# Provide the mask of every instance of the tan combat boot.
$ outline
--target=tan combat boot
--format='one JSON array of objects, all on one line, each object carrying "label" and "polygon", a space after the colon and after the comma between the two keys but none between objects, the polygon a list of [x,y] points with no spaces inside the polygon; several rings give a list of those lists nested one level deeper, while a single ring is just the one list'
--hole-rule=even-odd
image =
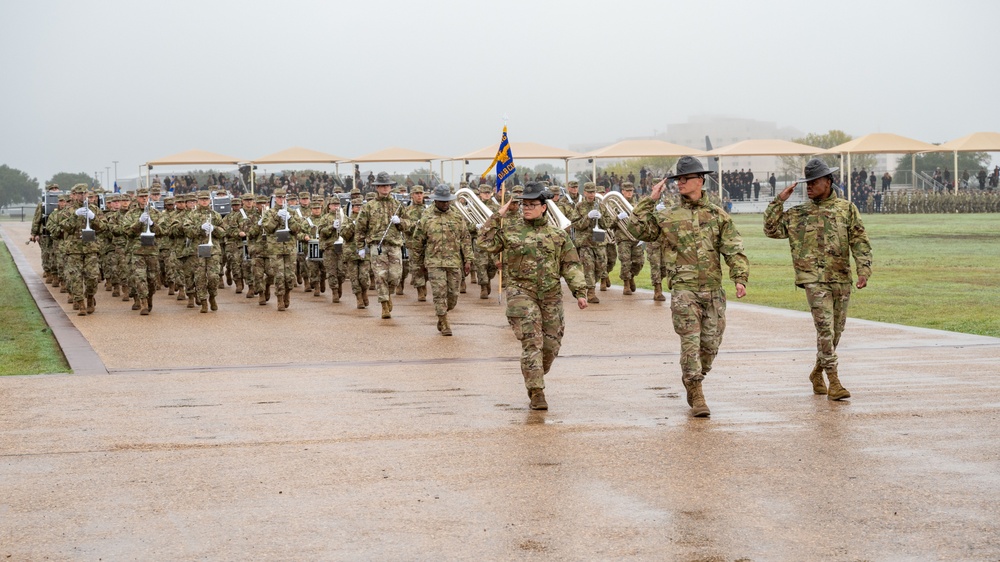
[{"label": "tan combat boot", "polygon": [[313,296],[315,297],[319,297],[320,295],[320,288],[318,283],[314,283],[313,286]]},{"label": "tan combat boot", "polygon": [[628,296],[633,294],[633,291],[631,290],[629,281],[624,281],[623,284],[624,285],[623,292],[623,296]]},{"label": "tan combat boot", "polygon": [[286,309],[290,308],[290,299],[291,291],[286,291],[284,297],[283,304]]},{"label": "tan combat boot", "polygon": [[321,277],[319,284],[320,289],[320,293],[325,293],[327,288],[327,283],[325,275],[324,277]]},{"label": "tan combat boot", "polygon": [[131,308],[131,310],[135,311],[136,310],[140,310],[142,307],[138,295],[134,295],[136,296],[133,296],[133,304]]},{"label": "tan combat boot", "polygon": [[200,313],[207,313],[208,311],[208,300],[206,299],[201,301],[201,304]]},{"label": "tan combat boot", "polygon": [[666,299],[663,293],[662,282],[661,282],[654,285],[654,294],[653,301],[665,301]]},{"label": "tan combat boot", "polygon": [[147,299],[140,299],[140,305],[141,309],[140,311],[140,315],[149,315],[149,310],[147,302]]},{"label": "tan combat boot", "polygon": [[596,304],[600,303],[600,299],[597,297],[595,289],[592,287],[587,289],[587,299],[588,303]]},{"label": "tan combat boot", "polygon": [[340,292],[339,287],[332,285],[330,287],[331,290],[332,300],[331,302],[335,304],[340,302],[341,295]]},{"label": "tan combat boot", "polygon": [[236,287],[235,294],[242,294],[244,287],[244,283],[242,279],[236,279]]},{"label": "tan combat boot", "polygon": [[148,297],[147,298],[147,307],[150,312],[152,311],[153,307],[153,297],[154,293],[150,293]]},{"label": "tan combat boot", "polygon": [[210,294],[209,299],[210,310],[214,312],[218,310],[218,307],[216,299],[216,295],[211,295]]},{"label": "tan combat boot", "polygon": [[461,281],[460,288],[460,293],[464,294],[468,291],[465,290],[467,289],[466,284],[466,279],[463,277]]},{"label": "tan combat boot", "polygon": [[114,298],[117,298],[121,296],[120,291],[120,285],[116,284],[114,285],[113,286],[113,291],[111,296]]},{"label": "tan combat boot", "polygon": [[422,286],[417,288],[418,294],[418,301],[421,302],[426,302],[426,298],[427,292],[426,286]]},{"label": "tan combat boot", "polygon": [[382,319],[387,319],[391,318],[391,302],[387,300],[382,302],[381,305],[382,309],[381,316]]},{"label": "tan combat boot", "polygon": [[452,336],[452,331],[448,322],[447,314],[438,317],[441,327],[441,334],[444,336]]},{"label": "tan combat boot", "polygon": [[110,281],[111,280],[105,280],[105,291],[108,292],[112,291],[112,285]]},{"label": "tan combat boot", "polygon": [[185,292],[185,288],[182,286],[178,286],[176,294],[177,294],[176,299],[176,300],[181,301],[185,300],[187,298]]},{"label": "tan combat boot", "polygon": [[357,305],[357,309],[364,309],[366,308],[366,304],[364,302],[361,292],[357,292],[359,293],[356,293]]},{"label": "tan combat boot", "polygon": [[635,283],[634,278],[631,278],[629,281],[629,286],[630,290],[634,293],[636,291],[636,287]]},{"label": "tan combat boot", "polygon": [[489,290],[488,285],[481,285],[480,299],[484,299],[484,300],[489,298]]},{"label": "tan combat boot", "polygon": [[363,302],[366,307],[370,304],[369,302],[368,291],[367,289],[363,289],[361,295],[362,293]]},{"label": "tan combat boot", "polygon": [[404,295],[404,283],[401,282],[396,288],[395,291],[395,295]]},{"label": "tan combat boot", "polygon": [[691,408],[691,413],[693,417],[709,417],[711,413],[706,403],[702,388],[701,380],[690,383],[685,383],[685,387],[687,391],[687,399],[688,403]]},{"label": "tan combat boot", "polygon": [[547,410],[548,408],[543,389],[536,388],[534,389],[529,389],[528,391],[530,402],[530,410]]},{"label": "tan combat boot", "polygon": [[609,277],[606,275],[602,278],[601,282],[601,286],[600,291],[605,291],[611,286]]},{"label": "tan combat boot", "polygon": [[851,397],[849,391],[842,386],[839,380],[837,368],[831,368],[826,370],[826,374],[829,381],[828,400],[835,401],[843,400]]},{"label": "tan combat boot", "polygon": [[87,314],[93,314],[96,308],[96,296],[88,296],[86,300],[86,308]]},{"label": "tan combat boot", "polygon": [[817,360],[812,371],[809,376],[809,379],[812,384],[814,394],[819,395],[826,395],[828,392],[823,376],[823,369]]},{"label": "tan combat boot", "polygon": [[189,294],[187,295],[188,301],[186,307],[191,309],[195,308],[195,295],[193,294]]},{"label": "tan combat boot", "polygon": [[475,268],[472,268],[470,272],[470,280],[472,284],[479,284],[477,273]]},{"label": "tan combat boot", "polygon": [[87,316],[85,301],[83,299],[74,301],[74,310],[78,310],[78,316]]}]

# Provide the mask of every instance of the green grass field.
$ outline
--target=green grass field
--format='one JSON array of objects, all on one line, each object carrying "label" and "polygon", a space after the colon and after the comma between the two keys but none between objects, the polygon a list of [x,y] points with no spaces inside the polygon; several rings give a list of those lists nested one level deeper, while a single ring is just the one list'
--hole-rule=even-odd
[{"label": "green grass field", "polygon": [[[873,276],[866,289],[854,292],[849,313],[850,317],[960,332],[1000,337],[1000,285],[996,277],[1000,269],[1000,214],[965,214],[947,215],[929,214],[925,215],[865,215],[863,219],[873,246]],[[803,311],[807,310],[804,292],[794,286],[788,240],[771,240],[762,235],[763,214],[733,216],[742,237],[752,266],[747,295],[743,302]],[[647,267],[637,279],[637,285],[651,289]],[[727,281],[726,289],[732,300],[733,291]],[[619,282],[615,271],[613,282]]]},{"label": "green grass field", "polygon": [[45,373],[69,372],[69,366],[64,357],[61,350],[48,327],[22,279],[5,244],[0,241],[0,375],[19,375]]}]

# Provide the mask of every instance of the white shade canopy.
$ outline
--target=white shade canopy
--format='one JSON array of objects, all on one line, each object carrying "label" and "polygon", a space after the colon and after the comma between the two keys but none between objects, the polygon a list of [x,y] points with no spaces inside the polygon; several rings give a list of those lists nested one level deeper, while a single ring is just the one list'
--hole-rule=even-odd
[{"label": "white shade canopy", "polygon": [[581,157],[594,158],[625,158],[658,157],[706,156],[705,151],[654,139],[645,140],[626,140],[598,149],[588,152]]},{"label": "white shade canopy", "polygon": [[447,157],[435,154],[395,147],[391,147],[359,157],[347,160],[352,163],[381,163],[404,162],[429,162],[435,160],[446,160]]},{"label": "white shade canopy", "polygon": [[706,153],[711,156],[798,156],[822,153],[824,149],[780,139],[753,139],[742,141],[712,150]]},{"label": "white shade canopy", "polygon": [[220,164],[229,164],[234,165],[247,160],[196,149],[193,149],[187,151],[147,162],[147,167],[160,166],[185,165]]},{"label": "white shade canopy", "polygon": [[300,147],[293,147],[253,160],[253,163],[258,164],[327,163],[334,163],[346,161],[347,158],[335,155]]},{"label": "white shade canopy", "polygon": [[[510,148],[515,160],[522,159],[544,159],[561,160],[584,157],[583,154],[563,149],[548,146],[532,142],[509,142]],[[499,142],[461,156],[456,156],[453,160],[493,160],[499,148]]]},{"label": "white shade canopy", "polygon": [[828,154],[855,153],[864,153],[868,154],[875,153],[904,154],[941,151],[940,147],[917,140],[890,133],[873,133],[852,140],[824,151]]},{"label": "white shade canopy", "polygon": [[965,152],[969,151],[978,152],[1000,152],[1000,133],[992,132],[977,132],[942,144],[937,147],[939,150]]}]

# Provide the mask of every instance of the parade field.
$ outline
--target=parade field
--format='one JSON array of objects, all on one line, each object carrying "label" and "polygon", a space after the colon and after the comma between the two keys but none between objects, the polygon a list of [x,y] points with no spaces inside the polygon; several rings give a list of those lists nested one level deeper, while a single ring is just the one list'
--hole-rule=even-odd
[{"label": "parade field", "polygon": [[[1000,317],[995,312],[1000,306],[1000,292],[996,291],[996,273],[1000,268],[1000,216],[993,214],[914,214],[910,215],[862,215],[873,247],[874,273],[867,289],[853,293],[849,317],[913,326],[1000,337]],[[745,302],[806,312],[807,306],[805,292],[794,287],[788,241],[768,239],[762,234],[763,214],[739,214],[732,216],[743,238],[747,255],[751,262],[751,275]],[[637,279],[637,285],[650,289],[648,265]],[[616,270],[612,277],[613,282],[618,282]]]}]

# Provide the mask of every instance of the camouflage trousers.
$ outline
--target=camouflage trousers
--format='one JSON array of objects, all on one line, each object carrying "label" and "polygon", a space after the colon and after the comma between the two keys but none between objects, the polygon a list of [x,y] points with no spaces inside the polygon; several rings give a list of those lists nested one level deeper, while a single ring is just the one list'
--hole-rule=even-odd
[{"label": "camouflage trousers", "polygon": [[628,240],[622,240],[617,243],[617,252],[621,263],[621,267],[619,277],[624,282],[632,279],[640,273],[644,264],[643,246],[639,245],[639,243]]},{"label": "camouflage trousers", "polygon": [[110,280],[112,284],[127,287],[129,275],[131,270],[130,261],[124,245],[119,244],[115,246],[110,254],[111,258],[111,273]]},{"label": "camouflage trousers", "polygon": [[177,252],[170,250],[165,258],[164,262],[166,282],[179,288],[184,285],[181,273],[181,262],[176,253]]},{"label": "camouflage trousers", "polygon": [[159,275],[159,263],[158,254],[154,255],[137,255],[133,254],[131,261],[131,286],[138,298],[143,299],[148,298],[151,294],[155,292]]},{"label": "camouflage trousers", "polygon": [[296,254],[279,254],[269,256],[268,273],[269,277],[273,278],[275,287],[276,295],[283,296],[286,292],[294,290],[296,282]]},{"label": "camouflage trousers", "polygon": [[331,287],[339,287],[346,277],[346,271],[345,260],[343,260],[343,252],[338,253],[332,248],[326,248],[323,253],[323,263],[328,282]]},{"label": "camouflage trousers", "polygon": [[726,295],[723,289],[707,291],[691,291],[674,289],[671,294],[671,309],[673,326],[681,341],[681,353],[680,362],[682,373],[682,379],[685,384],[702,380],[711,369],[723,337],[725,326]]},{"label": "camouflage trousers", "polygon": [[648,259],[650,266],[650,274],[651,282],[655,285],[662,283],[667,274],[665,265],[663,263],[661,248],[661,244],[657,242],[647,243],[647,249]]},{"label": "camouflage trousers", "polygon": [[851,294],[851,285],[847,283],[811,283],[804,286],[813,318],[817,336],[817,362],[825,369],[836,369],[838,365],[837,347],[846,323],[848,307]]},{"label": "camouflage trousers", "polygon": [[474,253],[474,263],[476,270],[477,280],[480,285],[488,285],[496,275],[498,270],[496,263],[496,255],[485,251],[476,247]]},{"label": "camouflage trousers", "polygon": [[325,265],[325,260],[306,260],[306,271],[308,280],[314,290],[319,289],[322,280],[328,277]]},{"label": "camouflage trousers", "polygon": [[346,262],[346,277],[350,280],[352,291],[356,295],[368,290],[369,286],[369,273],[370,265],[367,260],[359,259],[348,259]]},{"label": "camouflage trousers", "polygon": [[375,280],[375,285],[378,295],[378,302],[384,302],[388,301],[398,285],[402,280],[402,260],[401,247],[384,244],[380,255],[376,245],[370,246],[368,254]]},{"label": "camouflage trousers", "polygon": [[578,251],[584,271],[587,286],[593,288],[598,281],[607,273],[606,269],[607,261],[606,252],[603,246],[585,246],[578,248]]},{"label": "camouflage trousers", "polygon": [[436,315],[440,317],[457,306],[459,290],[463,272],[461,268],[429,267],[426,272],[430,284]]},{"label": "camouflage trousers", "polygon": [[170,282],[168,278],[168,272],[167,265],[173,250],[167,246],[159,247],[159,270],[160,274],[159,277],[158,288],[166,287]]},{"label": "camouflage trousers", "polygon": [[99,264],[99,255],[95,253],[87,253],[85,254],[66,254],[64,258],[63,274],[65,278],[68,292],[72,297],[74,301],[83,301],[85,298],[95,296],[100,273]]},{"label": "camouflage trousers", "polygon": [[53,257],[53,242],[50,236],[46,235],[40,236],[39,244],[40,248],[43,272],[47,274],[56,273],[56,269]]},{"label": "camouflage trousers", "polygon": [[561,294],[557,294],[538,301],[515,286],[504,290],[507,301],[506,314],[516,339],[521,342],[522,350],[520,361],[521,369],[527,389],[544,389],[544,375],[548,373],[554,360],[558,355],[564,330],[564,314]]},{"label": "camouflage trousers", "polygon": [[232,244],[227,246],[226,266],[234,281],[246,279],[246,273],[249,268],[248,263],[243,261],[243,252],[241,244]]},{"label": "camouflage trousers", "polygon": [[220,283],[221,261],[221,255],[214,255],[208,258],[192,257],[193,264],[192,268],[197,298],[202,301],[206,300],[211,296],[216,297]]},{"label": "camouflage trousers", "polygon": [[259,293],[263,293],[267,285],[274,284],[273,272],[270,265],[270,258],[265,255],[258,255],[252,257],[252,267],[253,291]]},{"label": "camouflage trousers", "polygon": [[182,284],[189,295],[196,293],[196,287],[194,281],[194,266],[198,259],[196,255],[191,255],[181,258],[181,272]]},{"label": "camouflage trousers", "polygon": [[617,244],[608,243],[605,247],[606,261],[604,272],[607,276],[614,268],[618,259],[618,253]]}]

